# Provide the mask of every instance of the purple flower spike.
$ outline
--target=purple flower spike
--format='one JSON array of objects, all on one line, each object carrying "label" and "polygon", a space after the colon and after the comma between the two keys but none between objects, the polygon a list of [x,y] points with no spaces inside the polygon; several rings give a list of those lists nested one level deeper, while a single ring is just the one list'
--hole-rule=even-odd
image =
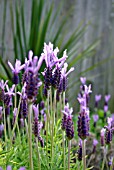
[{"label": "purple flower spike", "polygon": [[3,80],[1,80],[0,83],[0,101],[2,101],[3,103],[4,99],[5,91],[4,90],[6,85],[8,81],[5,82],[5,84]]},{"label": "purple flower spike", "polygon": [[107,104],[110,99],[111,97],[110,93],[109,95],[105,95],[105,101]]},{"label": "purple flower spike", "polygon": [[66,135],[69,141],[70,140],[74,137],[74,128],[72,118],[73,116],[72,115],[73,109],[71,108],[69,108],[69,104],[67,102],[67,106],[66,104],[63,111],[62,110],[63,114],[62,125],[62,129],[66,131]]},{"label": "purple flower spike", "polygon": [[13,125],[15,122],[18,109],[16,108],[14,108],[13,113]]},{"label": "purple flower spike", "polygon": [[105,139],[104,141],[105,138],[104,138],[106,129],[102,128],[100,134],[101,147],[102,145],[103,147],[105,143]]},{"label": "purple flower spike", "polygon": [[110,144],[112,140],[112,133],[114,129],[112,127],[112,118],[107,118],[107,124],[109,125],[105,126],[106,130],[105,137],[105,142],[106,144]]},{"label": "purple flower spike", "polygon": [[84,85],[86,84],[86,77],[80,77],[80,80],[83,86]]}]

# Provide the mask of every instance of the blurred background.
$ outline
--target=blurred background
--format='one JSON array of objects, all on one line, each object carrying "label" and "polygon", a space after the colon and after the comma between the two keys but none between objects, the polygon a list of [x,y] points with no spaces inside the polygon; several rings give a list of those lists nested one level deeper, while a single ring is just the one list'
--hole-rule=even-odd
[{"label": "blurred background", "polygon": [[75,109],[77,108],[77,95],[79,91],[79,86],[80,84],[79,79],[81,75],[87,77],[87,82],[92,84],[93,93],[91,97],[91,106],[95,105],[94,104],[94,94],[102,94],[103,97],[106,94],[111,94],[111,99],[109,103],[110,108],[111,112],[114,112],[114,0],[48,0],[0,0],[0,67],[0,78],[7,79],[11,80],[11,75],[7,63],[8,59],[13,63],[17,57],[23,62],[25,57],[30,49],[34,51],[34,55],[40,56],[42,51],[44,42],[48,43],[49,41],[54,43],[54,47],[58,46],[60,50],[59,56],[61,57],[64,50],[67,49],[68,54],[69,58],[68,59],[69,67],[74,66],[75,70],[69,78],[69,87],[67,93],[68,99],[72,104]]}]

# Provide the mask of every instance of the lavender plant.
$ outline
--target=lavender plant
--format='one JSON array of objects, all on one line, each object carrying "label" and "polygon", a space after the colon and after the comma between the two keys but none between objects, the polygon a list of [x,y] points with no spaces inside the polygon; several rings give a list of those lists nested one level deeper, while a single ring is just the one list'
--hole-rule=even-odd
[{"label": "lavender plant", "polygon": [[[113,119],[108,117],[104,119],[103,123],[108,124],[107,126],[103,126],[97,129],[101,120],[99,113],[98,102],[102,99],[100,95],[95,97],[95,105],[94,114],[91,115],[91,111],[89,105],[91,89],[91,85],[87,86],[85,77],[80,78],[81,81],[80,92],[78,96],[78,100],[80,105],[80,110],[78,116],[73,113],[73,109],[68,101],[66,102],[66,92],[68,85],[68,74],[75,70],[72,66],[67,72],[68,67],[67,60],[68,57],[65,49],[62,57],[58,58],[59,49],[57,47],[54,49],[53,45],[50,41],[49,44],[44,43],[44,48],[40,57],[34,56],[32,51],[28,51],[28,56],[25,60],[25,62],[22,66],[20,61],[17,59],[14,67],[8,60],[8,63],[12,71],[12,77],[13,84],[12,86],[8,85],[8,81],[4,82],[2,79],[0,82],[0,163],[1,169],[19,169],[42,170],[46,169],[63,170],[61,169],[76,170],[80,168],[84,170],[95,166],[92,162],[97,154],[97,149],[100,144],[104,157],[102,160],[102,164],[99,168],[113,168],[113,155],[109,154],[110,149],[112,147],[113,129]],[[90,139],[92,135],[91,132],[91,120],[92,122],[94,136],[92,138],[92,143]],[[109,96],[105,97],[105,107],[108,106]],[[45,64],[45,68],[41,75],[40,74],[39,70],[42,68],[42,64]],[[42,89],[42,98],[40,102],[37,100]],[[88,151],[88,143],[91,142],[91,151]],[[99,130],[99,134],[97,137],[97,130]],[[41,82],[41,76],[44,78]],[[21,88],[18,89],[19,83]],[[75,118],[78,119],[75,123]],[[110,158],[107,158],[108,153]],[[77,144],[77,137],[79,142]]]}]

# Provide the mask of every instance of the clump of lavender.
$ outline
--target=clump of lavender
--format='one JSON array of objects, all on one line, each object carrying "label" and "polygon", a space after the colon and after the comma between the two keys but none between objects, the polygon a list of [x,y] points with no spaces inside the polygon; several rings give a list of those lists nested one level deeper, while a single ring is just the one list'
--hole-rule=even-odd
[{"label": "clump of lavender", "polygon": [[49,44],[44,43],[44,49],[42,55],[43,57],[44,55],[45,62],[46,64],[46,68],[42,74],[43,74],[44,78],[44,95],[47,96],[47,92],[50,88],[52,86],[56,89],[60,88],[59,87],[61,75],[61,69],[67,57],[66,52],[67,51],[64,51],[63,56],[62,58],[58,59],[57,54],[59,51],[58,47],[57,46],[54,50],[53,47],[53,43],[52,45],[49,41]]},{"label": "clump of lavender", "polygon": [[63,112],[62,110],[63,114],[62,125],[61,126],[63,130],[65,130],[67,138],[69,139],[67,140],[71,140],[74,136],[74,128],[72,118],[73,116],[72,115],[73,109],[71,108],[69,108],[69,104],[67,103],[66,107],[65,105]]}]

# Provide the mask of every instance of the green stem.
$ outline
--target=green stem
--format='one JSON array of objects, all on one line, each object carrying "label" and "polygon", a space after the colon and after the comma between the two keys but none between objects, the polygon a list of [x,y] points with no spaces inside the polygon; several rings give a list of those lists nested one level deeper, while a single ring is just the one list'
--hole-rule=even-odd
[{"label": "green stem", "polygon": [[17,93],[16,87],[15,85],[15,92],[14,101],[14,105],[15,109],[17,105],[17,98],[16,91]]},{"label": "green stem", "polygon": [[28,135],[28,127],[27,120],[25,118],[25,122],[26,132],[27,137]]},{"label": "green stem", "polygon": [[31,120],[32,110],[32,105],[30,102],[29,106],[28,119],[28,135],[29,133],[28,137],[29,136],[28,140],[29,144],[29,160],[30,166],[30,170],[33,170],[33,166],[32,153],[32,124]]},{"label": "green stem", "polygon": [[[62,134],[62,138],[63,152],[63,164],[64,170],[65,170],[65,132],[63,130]],[[65,102],[65,92],[63,92],[63,108],[64,110]]]},{"label": "green stem", "polygon": [[10,116],[8,114],[7,118],[8,128],[8,132],[10,140],[11,140],[11,127],[10,120]]},{"label": "green stem", "polygon": [[12,132],[12,140],[13,138],[15,129],[18,122],[19,108],[20,110],[21,97],[20,98],[18,108],[15,121]]},{"label": "green stem", "polygon": [[102,169],[100,170],[104,170],[104,169],[106,158],[107,150],[107,146],[105,147],[104,145],[103,152],[104,150],[104,155],[102,165]]},{"label": "green stem", "polygon": [[68,170],[70,170],[70,156],[71,144],[71,140],[69,140],[68,143]]},{"label": "green stem", "polygon": [[36,144],[38,157],[38,170],[42,170],[41,169],[40,156],[38,143],[38,138],[36,136]]},{"label": "green stem", "polygon": [[46,127],[46,152],[48,157],[48,132],[49,118],[49,89],[48,91],[47,94],[48,92],[47,97],[47,114]]},{"label": "green stem", "polygon": [[85,140],[82,140],[82,153],[83,165],[83,170],[86,170],[86,149]]}]

